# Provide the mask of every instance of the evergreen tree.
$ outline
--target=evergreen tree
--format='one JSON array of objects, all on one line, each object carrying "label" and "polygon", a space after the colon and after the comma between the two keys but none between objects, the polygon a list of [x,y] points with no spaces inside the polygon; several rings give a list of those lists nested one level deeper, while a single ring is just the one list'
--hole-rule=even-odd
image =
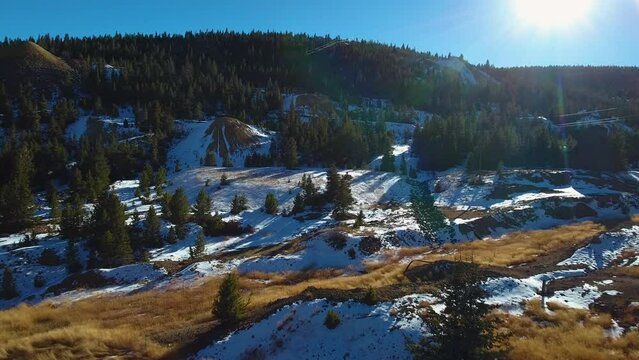
[{"label": "evergreen tree", "polygon": [[295,198],[294,199],[293,207],[291,211],[292,214],[296,214],[300,212],[304,211],[305,205],[305,203],[304,198],[302,194],[297,194]]},{"label": "evergreen tree", "polygon": [[231,205],[231,211],[230,209],[231,214],[236,215],[242,212],[243,211],[248,209],[248,205],[247,204],[248,200],[244,194],[236,194],[232,200]]},{"label": "evergreen tree", "polygon": [[198,194],[196,201],[193,208],[194,217],[196,222],[202,224],[205,220],[210,215],[212,203],[211,197],[210,197],[205,189],[202,189]]},{"label": "evergreen tree", "polygon": [[53,222],[58,222],[61,217],[61,213],[58,193],[56,187],[50,182],[47,188],[47,199],[49,203],[50,207],[50,216]]},{"label": "evergreen tree", "polygon": [[189,247],[190,256],[192,259],[196,259],[204,255],[205,249],[205,236],[203,232],[204,231],[200,231],[197,236],[196,240],[195,245],[194,247]]},{"label": "evergreen tree", "polygon": [[303,190],[302,195],[304,198],[305,205],[319,205],[320,200],[319,193],[318,189],[312,181],[311,175],[304,174],[301,181],[300,186]]},{"label": "evergreen tree", "polygon": [[338,189],[336,195],[333,202],[335,206],[334,210],[334,214],[336,218],[340,218],[345,216],[347,211],[352,206],[354,202],[354,197],[353,199],[350,186],[351,180],[351,175],[345,175],[340,177]]},{"label": "evergreen tree", "polygon": [[360,210],[355,221],[353,225],[354,228],[358,228],[364,225],[364,215],[362,210]]},{"label": "evergreen tree", "polygon": [[273,193],[269,193],[266,195],[264,208],[266,213],[269,214],[274,215],[272,214],[277,214],[279,205],[276,197]]},{"label": "evergreen tree", "polygon": [[156,213],[154,206],[151,205],[146,215],[144,231],[144,241],[147,247],[158,247],[162,246],[161,227],[160,220]]},{"label": "evergreen tree", "polygon": [[147,163],[144,167],[142,172],[140,176],[139,185],[140,190],[144,196],[148,198],[150,195],[150,187],[152,183],[153,179],[153,171],[150,165]]},{"label": "evergreen tree", "polygon": [[176,189],[175,193],[171,196],[169,204],[170,212],[170,217],[171,221],[176,225],[180,226],[184,225],[188,221],[190,206],[184,190],[181,186],[180,188]]},{"label": "evergreen tree", "polygon": [[413,354],[415,359],[440,359],[445,360],[468,359],[491,359],[498,358],[500,354],[492,350],[501,339],[495,332],[496,324],[487,319],[490,308],[483,300],[485,293],[481,286],[481,279],[474,265],[470,266],[460,266],[454,270],[444,288],[445,295],[444,300],[445,307],[440,315],[430,308],[424,319],[432,335],[422,339],[418,344],[410,344],[409,348]]},{"label": "evergreen tree", "polygon": [[19,294],[16,288],[16,284],[11,269],[7,266],[4,270],[3,276],[2,289],[2,294],[4,298],[8,300],[17,297]]},{"label": "evergreen tree", "polygon": [[170,244],[174,244],[177,243],[177,236],[174,227],[171,227],[168,232],[166,241]]},{"label": "evergreen tree", "polygon": [[245,316],[248,302],[242,294],[239,281],[239,275],[235,272],[231,272],[225,276],[215,300],[214,299],[212,314],[225,326],[232,326],[238,324]]},{"label": "evergreen tree", "polygon": [[396,171],[395,164],[395,156],[389,151],[387,152],[386,152],[382,158],[380,167],[380,171],[389,172],[394,172]]},{"label": "evergreen tree", "polygon": [[0,224],[7,230],[18,230],[30,225],[33,220],[34,203],[30,185],[32,175],[34,171],[33,167],[31,151],[25,146],[21,146],[13,156],[12,165],[8,170],[9,177],[8,181],[0,186]]},{"label": "evergreen tree", "polygon": [[67,242],[67,246],[65,250],[65,259],[67,271],[70,273],[76,273],[82,271],[82,265],[78,258],[77,251],[75,247],[75,244],[73,240],[69,239]]},{"label": "evergreen tree", "polygon": [[109,192],[100,197],[93,213],[92,226],[92,232],[94,236],[92,240],[92,244],[98,252],[101,260],[104,266],[111,267],[132,263],[133,259],[133,253],[126,223],[125,208],[115,193]]},{"label": "evergreen tree", "polygon": [[338,192],[340,181],[340,176],[337,171],[337,169],[333,163],[327,172],[327,182],[325,195],[327,202],[334,202],[336,196]]},{"label": "evergreen tree", "polygon": [[95,195],[101,194],[108,190],[110,183],[110,173],[111,173],[107,158],[102,150],[97,150],[92,160],[92,168],[90,173],[93,178],[93,184],[92,188]]},{"label": "evergreen tree", "polygon": [[215,154],[212,152],[207,152],[207,153],[203,161],[203,165],[212,167],[216,166],[216,161]]},{"label": "evergreen tree", "polygon": [[167,173],[166,168],[162,166],[158,169],[155,181],[156,191],[160,196],[163,192],[163,188],[165,185],[167,177]]},{"label": "evergreen tree", "polygon": [[80,197],[77,193],[72,193],[66,200],[61,214],[60,229],[62,235],[69,239],[75,239],[80,236],[84,224],[86,213]]},{"label": "evergreen tree", "polygon": [[285,144],[283,157],[284,165],[289,169],[293,169],[297,168],[299,164],[297,148],[297,144],[294,138],[288,138]]}]

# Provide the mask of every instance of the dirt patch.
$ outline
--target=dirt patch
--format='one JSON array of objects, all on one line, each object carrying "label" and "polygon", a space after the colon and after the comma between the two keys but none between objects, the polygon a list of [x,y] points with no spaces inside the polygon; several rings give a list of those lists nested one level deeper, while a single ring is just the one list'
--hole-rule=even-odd
[{"label": "dirt patch", "polygon": [[330,233],[326,239],[326,243],[332,248],[335,250],[340,250],[344,249],[347,243],[347,239],[345,235],[341,233],[337,232],[332,232],[334,233]]},{"label": "dirt patch", "polygon": [[218,153],[220,157],[229,157],[235,152],[240,149],[245,149],[257,144],[260,137],[253,129],[246,124],[235,118],[229,117],[220,117],[215,119],[205,133],[212,136],[212,141],[208,147],[208,151]]},{"label": "dirt patch", "polygon": [[360,240],[359,247],[360,252],[366,255],[371,255],[380,251],[382,247],[382,242],[380,238],[373,236],[366,236]]}]

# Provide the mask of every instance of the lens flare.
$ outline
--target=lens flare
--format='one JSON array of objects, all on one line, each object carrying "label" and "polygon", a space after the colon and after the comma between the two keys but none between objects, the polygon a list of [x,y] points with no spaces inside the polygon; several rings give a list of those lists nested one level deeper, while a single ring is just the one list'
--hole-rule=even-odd
[{"label": "lens flare", "polygon": [[513,0],[515,14],[520,24],[542,30],[555,30],[576,28],[582,23],[586,22],[593,9],[593,0]]}]

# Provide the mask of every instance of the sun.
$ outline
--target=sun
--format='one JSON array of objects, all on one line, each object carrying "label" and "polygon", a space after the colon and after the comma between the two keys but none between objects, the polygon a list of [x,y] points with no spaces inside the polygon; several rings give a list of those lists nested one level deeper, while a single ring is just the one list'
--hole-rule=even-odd
[{"label": "sun", "polygon": [[575,29],[581,24],[587,21],[592,11],[593,5],[593,0],[514,0],[514,9],[518,22],[524,26],[533,27],[543,31],[550,31],[571,29]]}]

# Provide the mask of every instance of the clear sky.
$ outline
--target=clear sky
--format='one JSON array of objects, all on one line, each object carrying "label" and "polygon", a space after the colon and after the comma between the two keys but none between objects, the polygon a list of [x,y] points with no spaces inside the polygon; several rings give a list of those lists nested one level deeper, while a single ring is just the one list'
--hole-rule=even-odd
[{"label": "clear sky", "polygon": [[462,54],[472,63],[482,63],[488,60],[498,66],[566,64],[619,65],[639,66],[639,0],[354,0],[196,0],[192,1],[144,0],[0,0],[0,38],[25,38],[42,34],[81,36],[120,33],[182,33],[189,31],[226,29],[239,31],[270,30],[364,39],[396,44],[405,44],[418,50],[457,55]]}]

